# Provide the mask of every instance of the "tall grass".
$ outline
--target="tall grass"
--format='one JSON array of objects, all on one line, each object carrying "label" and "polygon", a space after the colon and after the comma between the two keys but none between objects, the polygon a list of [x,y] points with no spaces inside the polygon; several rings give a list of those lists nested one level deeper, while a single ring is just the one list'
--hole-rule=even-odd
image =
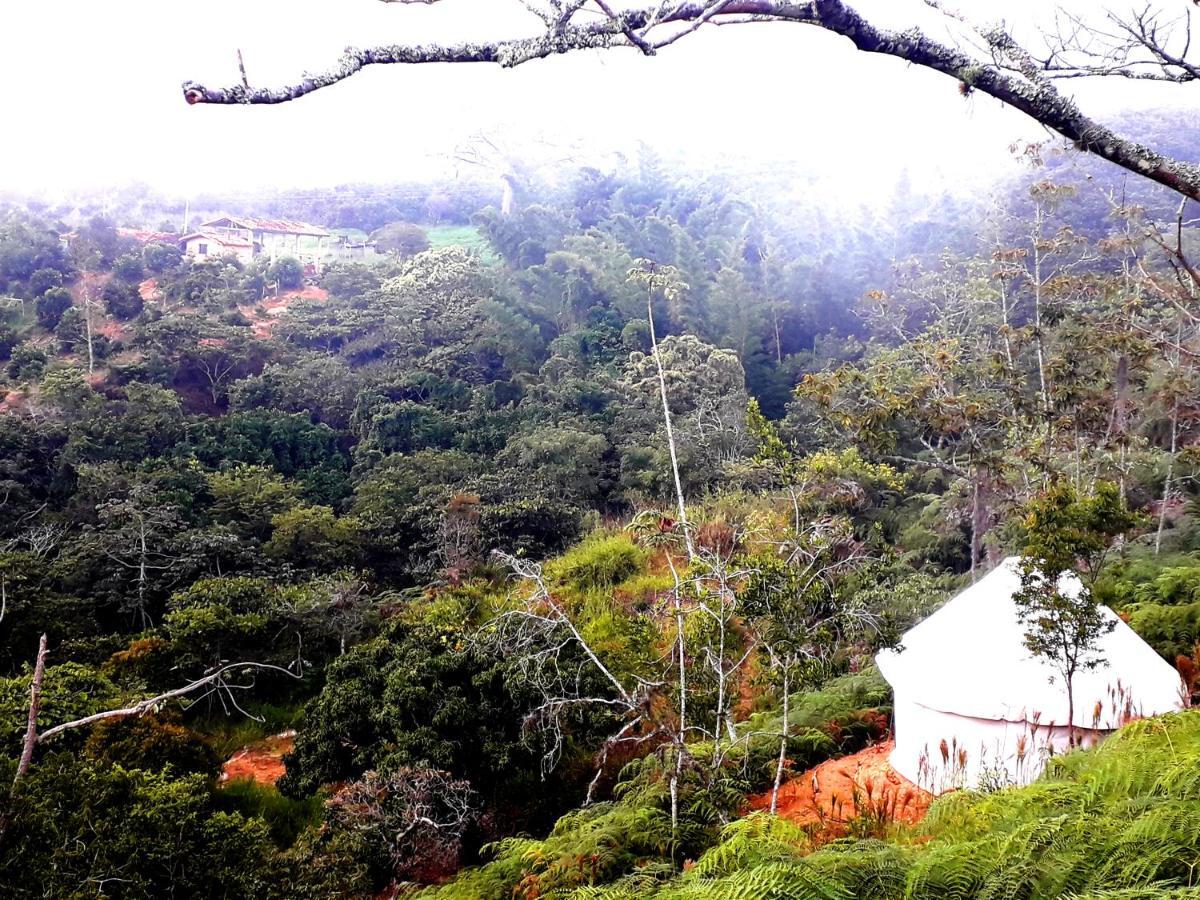
[{"label": "tall grass", "polygon": [[438,249],[450,246],[460,246],[477,253],[484,263],[490,265],[499,263],[500,259],[488,241],[476,227],[468,225],[439,225],[426,227],[426,231],[431,249]]},{"label": "tall grass", "polygon": [[191,727],[207,736],[214,749],[222,759],[226,759],[247,745],[296,727],[303,710],[303,702],[278,704],[267,702],[251,702],[243,705],[253,718],[234,713],[227,715],[217,712],[210,713],[190,723]]},{"label": "tall grass", "polygon": [[272,838],[280,848],[286,849],[291,846],[306,828],[318,823],[322,814],[323,797],[315,796],[298,800],[285,797],[273,786],[261,784],[251,779],[237,779],[223,785],[218,791],[219,804],[230,811],[239,812],[245,816],[262,819],[267,825]]}]

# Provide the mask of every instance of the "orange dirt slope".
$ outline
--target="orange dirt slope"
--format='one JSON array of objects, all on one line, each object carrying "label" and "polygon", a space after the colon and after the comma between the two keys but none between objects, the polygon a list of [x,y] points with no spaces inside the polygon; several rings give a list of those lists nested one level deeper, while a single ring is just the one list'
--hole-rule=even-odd
[{"label": "orange dirt slope", "polygon": [[261,740],[247,746],[237,752],[224,763],[220,780],[224,782],[247,778],[262,784],[273,785],[286,773],[282,757],[294,748],[295,731],[288,731]]},{"label": "orange dirt slope", "polygon": [[[890,821],[912,824],[922,820],[934,796],[892,769],[887,758],[895,744],[889,741],[865,749],[850,756],[827,761],[790,779],[781,787],[777,812],[798,824],[822,826],[834,832],[842,831],[852,819],[867,815]],[[752,809],[765,809],[770,807],[770,791],[751,799]]]}]

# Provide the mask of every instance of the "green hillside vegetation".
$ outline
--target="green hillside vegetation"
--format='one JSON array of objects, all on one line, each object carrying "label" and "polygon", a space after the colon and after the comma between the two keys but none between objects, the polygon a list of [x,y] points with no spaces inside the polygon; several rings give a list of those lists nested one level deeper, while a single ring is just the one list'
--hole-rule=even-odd
[{"label": "green hillside vegetation", "polygon": [[494,264],[499,262],[499,258],[484,235],[475,227],[462,225],[436,225],[425,228],[431,248],[436,249],[452,246],[460,246],[478,255],[485,263]]},{"label": "green hillside vegetation", "polygon": [[[10,897],[625,897],[1127,897],[1191,887],[1200,841],[1192,775],[1200,745],[1193,712],[1135,724],[1097,750],[1060,757],[1037,785],[944,796],[917,830],[905,830],[866,797],[847,832],[750,811],[812,767],[875,747],[890,737],[891,693],[872,665],[875,654],[1006,555],[1021,554],[1084,575],[1083,617],[1108,603],[1196,690],[1200,635],[1199,328],[1147,202],[1114,217],[1087,192],[1116,185],[1051,182],[1052,162],[987,199],[998,227],[979,237],[985,203],[899,189],[886,211],[827,208],[766,176],[760,184],[674,168],[647,152],[609,173],[587,168],[528,176],[507,214],[488,185],[353,186],[261,198],[206,196],[191,207],[298,218],[391,243],[371,265],[345,261],[306,276],[298,260],[187,258],[167,235],[145,236],[178,210],[146,192],[0,205],[0,896]],[[290,749],[261,781],[222,780],[224,762],[267,737]]]},{"label": "green hillside vegetation", "polygon": [[[843,839],[814,850],[805,830],[759,812],[733,822],[682,876],[668,877],[663,866],[645,858],[654,854],[653,842],[630,843],[620,823],[636,818],[633,810],[603,811],[586,824],[575,818],[563,821],[545,842],[506,842],[495,849],[497,859],[476,875],[429,895],[439,897],[507,896],[508,886],[546,878],[546,892],[524,895],[581,898],[737,898],[746,900],[894,898],[1053,897],[1094,898],[1194,897],[1200,890],[1194,883],[1200,797],[1196,774],[1200,756],[1200,713],[1187,712],[1131,724],[1096,749],[1059,757],[1034,785],[984,794],[957,791],[936,801],[926,821],[916,829],[865,827],[882,833],[874,837]],[[606,887],[574,886],[560,872],[576,854],[599,861],[602,882],[613,860],[624,857],[633,871]],[[640,835],[653,833],[653,817],[643,810],[641,826],[626,826]]]}]

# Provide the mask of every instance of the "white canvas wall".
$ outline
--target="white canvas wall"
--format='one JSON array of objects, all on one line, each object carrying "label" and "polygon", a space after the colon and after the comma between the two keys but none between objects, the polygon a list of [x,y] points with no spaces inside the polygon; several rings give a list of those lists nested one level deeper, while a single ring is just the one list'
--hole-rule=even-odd
[{"label": "white canvas wall", "polygon": [[[1013,722],[968,717],[928,708],[897,693],[894,708],[894,727],[896,746],[890,757],[891,765],[909,780],[934,793],[963,788],[973,789],[989,783],[1027,784],[1039,775],[1051,755],[1066,752],[1069,744],[1068,729],[1064,726],[1035,725],[1027,721]],[[1107,732],[1077,727],[1076,740],[1084,746],[1092,746]],[[945,741],[946,757],[941,750]]]}]

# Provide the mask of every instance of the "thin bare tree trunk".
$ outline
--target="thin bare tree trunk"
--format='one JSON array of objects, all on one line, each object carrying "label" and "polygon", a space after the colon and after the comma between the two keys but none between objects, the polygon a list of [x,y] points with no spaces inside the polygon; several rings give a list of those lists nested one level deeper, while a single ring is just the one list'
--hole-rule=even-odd
[{"label": "thin bare tree trunk", "polygon": [[1007,372],[1010,377],[1016,377],[1016,368],[1012,350],[1010,318],[1008,293],[1003,279],[1000,279],[1000,289],[1002,321],[1003,328],[1002,332],[1007,368]]},{"label": "thin bare tree trunk", "polygon": [[674,610],[677,631],[676,642],[676,650],[678,658],[679,696],[679,722],[675,741],[676,749],[673,769],[670,781],[671,816],[672,837],[676,832],[678,821],[678,787],[682,772],[684,743],[686,735],[686,723],[687,707],[684,614],[681,597],[681,582],[668,550],[667,559],[675,583],[674,598]]},{"label": "thin bare tree trunk", "polygon": [[146,539],[146,527],[143,519],[139,527],[139,537],[140,549],[138,571],[138,607],[143,627],[148,626],[148,616],[146,610],[146,587],[148,579],[147,570],[147,557],[148,551]]},{"label": "thin bare tree trunk", "polygon": [[683,531],[689,562],[694,559],[694,551],[690,529],[687,518],[685,500],[682,487],[673,432],[664,372],[655,331],[652,307],[653,303],[653,291],[648,296],[648,319],[653,355],[656,366],[664,417],[665,428],[677,500],[679,520]]},{"label": "thin bare tree trunk", "polygon": [[27,726],[20,758],[13,782],[14,791],[19,782],[29,770],[37,740],[37,720],[40,710],[42,684],[44,676],[48,639],[47,635],[43,634],[40,639],[30,690],[30,702],[27,721]]},{"label": "thin bare tree trunk", "polygon": [[790,668],[785,659],[783,669],[783,688],[781,738],[774,781],[771,795],[770,810],[771,815],[776,814],[778,797],[781,786],[786,759],[786,752],[789,733],[790,687]]},{"label": "thin bare tree trunk", "polygon": [[1068,744],[1070,749],[1076,748],[1076,732],[1074,720],[1074,699],[1073,672],[1067,678],[1068,714]]},{"label": "thin bare tree trunk", "polygon": [[781,342],[780,331],[778,317],[778,310],[773,302],[771,306],[773,323],[777,363],[780,367],[782,365]]},{"label": "thin bare tree trunk", "polygon": [[1176,399],[1173,406],[1171,420],[1170,452],[1158,519],[1154,548],[1155,556],[1160,553],[1167,511],[1172,489],[1175,459],[1177,451],[1178,433],[1178,399]]},{"label": "thin bare tree trunk", "polygon": [[[1046,367],[1042,315],[1043,278],[1042,273],[1042,241],[1044,225],[1044,214],[1041,204],[1037,204],[1035,215],[1035,231],[1033,243],[1034,266],[1033,279],[1034,303],[1034,336],[1039,384],[1039,404],[1045,428],[1047,446],[1044,452],[1049,452],[1051,424],[1049,391]],[[1048,472],[1043,472],[1043,478],[1048,477]]]},{"label": "thin bare tree trunk", "polygon": [[93,374],[95,359],[94,352],[91,304],[91,292],[90,287],[85,286],[83,290],[84,310],[85,327],[88,355],[88,371],[89,375]]},{"label": "thin bare tree trunk", "polygon": [[38,740],[37,727],[37,719],[40,711],[41,693],[47,654],[48,637],[44,633],[40,638],[30,690],[30,700],[26,731],[23,742],[22,751],[15,774],[8,804],[0,818],[0,847],[3,846],[6,835],[12,823],[17,788],[31,766],[34,751]]},{"label": "thin bare tree trunk", "polygon": [[970,542],[970,573],[972,584],[977,580],[977,563],[979,559],[980,533],[979,493],[980,489],[977,472],[972,481],[971,533]]}]

